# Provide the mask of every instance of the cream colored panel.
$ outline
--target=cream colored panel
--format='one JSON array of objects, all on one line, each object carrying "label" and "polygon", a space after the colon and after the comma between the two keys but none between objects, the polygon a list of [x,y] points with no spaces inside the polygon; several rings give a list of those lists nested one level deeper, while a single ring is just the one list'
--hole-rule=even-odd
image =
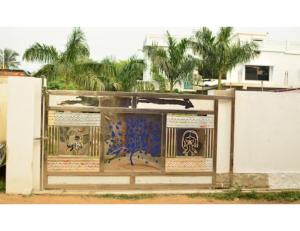
[{"label": "cream colored panel", "polygon": [[171,128],[213,128],[214,126],[214,117],[213,115],[201,116],[194,115],[180,114],[174,114],[168,113],[167,116],[167,122],[166,127]]},{"label": "cream colored panel", "polygon": [[213,167],[212,158],[192,157],[178,157],[176,158],[166,158],[166,162],[165,164],[166,168],[166,172],[208,172],[213,170]]},{"label": "cream colored panel", "polygon": [[212,177],[210,176],[137,176],[135,181],[137,185],[138,184],[211,184],[212,182]]},{"label": "cream colored panel", "polygon": [[59,112],[49,111],[48,116],[48,125],[63,126],[100,126],[101,117],[100,113],[89,113]]},{"label": "cream colored panel", "polygon": [[130,178],[126,176],[127,177],[119,176],[49,176],[48,179],[48,184],[73,184],[78,185],[83,184],[81,185],[88,184],[129,184],[130,182]]}]

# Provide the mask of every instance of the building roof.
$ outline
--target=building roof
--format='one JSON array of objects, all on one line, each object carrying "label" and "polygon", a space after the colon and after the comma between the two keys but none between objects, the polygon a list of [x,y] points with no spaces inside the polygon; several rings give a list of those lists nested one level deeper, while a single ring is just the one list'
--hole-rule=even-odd
[{"label": "building roof", "polygon": [[30,73],[24,70],[18,69],[0,69],[0,77],[15,76],[21,77],[30,76]]},{"label": "building roof", "polygon": [[233,35],[233,38],[237,38],[241,40],[241,41],[250,39],[256,41],[254,40],[258,41],[262,41],[267,37],[268,33],[256,33],[242,32],[238,32]]},{"label": "building roof", "polygon": [[[268,37],[268,33],[252,33],[242,32],[238,32],[233,35],[233,39],[240,39],[240,41],[254,41],[258,42],[260,51],[275,52],[279,52],[287,54],[296,55],[300,54],[300,41],[284,41],[270,40]],[[157,45],[161,47],[167,47],[167,39],[166,34],[148,34],[145,39],[144,42],[143,46],[145,47],[155,45]],[[171,35],[173,36],[178,40],[179,40],[186,37],[187,36],[179,35]]]}]

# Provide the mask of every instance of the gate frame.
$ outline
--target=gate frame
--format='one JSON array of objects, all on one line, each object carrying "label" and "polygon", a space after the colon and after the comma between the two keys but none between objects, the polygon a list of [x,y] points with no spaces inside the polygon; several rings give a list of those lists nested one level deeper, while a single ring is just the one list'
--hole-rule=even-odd
[{"label": "gate frame", "polygon": [[[54,189],[94,189],[109,190],[113,189],[122,190],[146,190],[150,189],[154,190],[167,189],[199,189],[208,188],[212,189],[216,188],[217,184],[216,180],[217,176],[217,160],[218,126],[219,100],[230,100],[231,104],[230,158],[229,181],[230,186],[232,182],[233,162],[234,132],[234,110],[235,96],[224,96],[193,94],[159,93],[141,92],[121,92],[99,91],[60,90],[48,90],[43,87],[42,102],[42,142],[41,156],[42,154],[41,169],[41,190]],[[163,167],[165,164],[165,143],[166,117],[167,113],[191,114],[204,115],[210,114],[214,115],[214,126],[213,161],[212,171],[206,172],[166,172],[164,167],[161,172],[104,172],[103,165],[103,132],[100,133],[100,139],[99,172],[48,172],[47,167],[47,159],[48,151],[45,144],[48,138],[48,113],[50,110],[55,111],[88,112],[111,112],[124,113],[147,114],[162,115],[162,150],[161,154]],[[127,97],[131,97],[132,101],[132,108],[110,107],[95,107],[49,106],[49,100],[50,95],[75,96],[82,96],[99,97],[104,96]],[[186,111],[182,110],[152,109],[137,109],[137,98],[158,98],[181,99],[189,99],[208,100],[213,101],[213,110],[190,110]],[[86,184],[74,185],[68,184],[48,185],[48,176],[126,176],[130,177],[130,184],[122,185],[113,184],[111,185],[90,185]],[[135,176],[212,176],[212,184],[135,184]],[[100,125],[103,126],[102,117]]]}]

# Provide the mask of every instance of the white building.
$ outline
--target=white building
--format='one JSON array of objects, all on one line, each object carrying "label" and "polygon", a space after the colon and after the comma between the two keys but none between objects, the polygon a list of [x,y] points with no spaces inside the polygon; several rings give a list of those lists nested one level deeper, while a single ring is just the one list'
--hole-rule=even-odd
[{"label": "white building", "polygon": [[[239,65],[234,69],[228,73],[227,72],[226,80],[223,80],[224,85],[234,87],[246,89],[252,87],[256,88],[262,86],[261,78],[263,81],[263,87],[268,88],[293,88],[300,87],[300,41],[296,42],[290,41],[282,41],[268,40],[268,33],[238,33],[234,35],[233,39],[240,39],[240,41],[256,41],[259,45],[260,55],[256,58],[247,63]],[[154,43],[158,44],[160,46],[167,46],[166,40],[165,36],[150,35],[145,38],[144,47],[149,46]],[[152,81],[151,72],[150,70],[151,66],[149,60],[145,53],[145,60],[148,66],[144,73],[143,80],[146,81]],[[181,90],[192,90],[190,86],[182,83],[176,87]],[[205,83],[205,85],[216,85],[217,81],[213,81],[212,83]],[[176,36],[179,40],[181,38]]]},{"label": "white building", "polygon": [[226,85],[250,87],[253,86],[260,86],[261,81],[257,81],[261,78],[264,79],[264,86],[275,88],[289,88],[300,87],[300,42],[267,40],[267,34],[238,33],[234,36],[242,41],[246,41],[253,40],[259,43],[260,55],[248,63],[238,66],[227,75]]}]

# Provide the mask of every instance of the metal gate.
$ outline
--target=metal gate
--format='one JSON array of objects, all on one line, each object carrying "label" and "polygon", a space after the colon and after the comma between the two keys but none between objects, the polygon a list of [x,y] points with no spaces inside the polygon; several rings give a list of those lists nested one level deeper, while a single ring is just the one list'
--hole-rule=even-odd
[{"label": "metal gate", "polygon": [[233,100],[227,96],[213,96],[190,94],[145,93],[110,92],[45,90],[43,97],[44,107],[43,122],[42,183],[42,189],[184,189],[213,188],[216,184],[217,135],[218,127],[218,101],[222,99]]}]

